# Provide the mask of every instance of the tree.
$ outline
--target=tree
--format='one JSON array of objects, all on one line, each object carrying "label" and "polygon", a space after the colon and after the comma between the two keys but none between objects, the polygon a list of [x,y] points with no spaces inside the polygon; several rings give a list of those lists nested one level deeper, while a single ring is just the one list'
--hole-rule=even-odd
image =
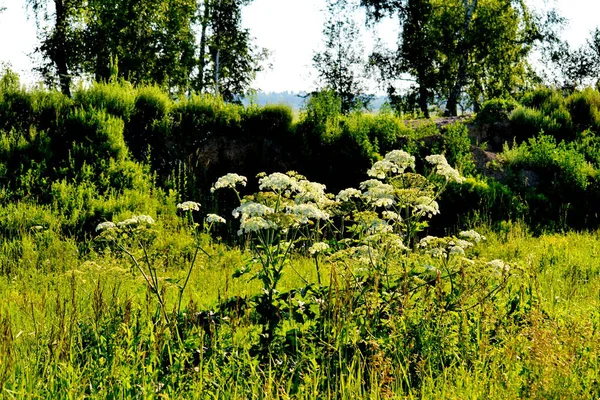
[{"label": "tree", "polygon": [[364,51],[360,38],[360,31],[350,12],[350,8],[347,0],[328,0],[328,21],[323,30],[325,38],[325,50],[314,55],[313,63],[319,75],[319,83],[323,89],[331,89],[342,101],[342,112],[346,113],[355,108],[360,103],[368,102],[368,98],[364,94],[363,71],[365,60],[363,55]]},{"label": "tree", "polygon": [[418,101],[421,109],[427,116],[427,108],[432,98],[444,99],[447,115],[456,115],[460,98],[466,93],[475,107],[489,95],[512,91],[527,67],[527,57],[533,45],[540,37],[534,19],[523,1],[504,0],[361,0],[361,4],[366,7],[372,19],[376,21],[386,15],[395,15],[399,18],[402,33],[398,46],[397,54],[398,72],[410,74],[415,77],[418,88]]},{"label": "tree", "polygon": [[[249,31],[241,28],[241,7],[252,0],[201,0],[200,4],[194,0],[27,0],[36,17],[41,43],[37,50],[45,61],[40,69],[50,84],[58,77],[62,91],[69,96],[72,76],[91,77],[98,81],[105,81],[115,75],[128,80],[135,84],[155,83],[174,91],[182,92],[195,89],[202,92],[211,90],[223,96],[227,100],[232,100],[246,91],[259,68],[259,63],[265,53],[259,53],[252,45]],[[195,29],[199,23],[201,30],[200,46],[196,45]]]},{"label": "tree", "polygon": [[45,61],[38,69],[42,74],[48,84],[53,85],[57,76],[62,93],[68,96],[72,95],[70,91],[72,76],[77,70],[81,62],[82,32],[80,26],[82,16],[83,0],[53,0],[53,12],[50,14],[48,6],[49,0],[27,0],[27,4],[34,12],[38,29],[41,33],[41,42],[35,51],[42,54]]},{"label": "tree", "polygon": [[98,81],[107,81],[111,75],[111,67],[114,63],[119,77],[125,78],[135,84],[144,83],[154,83],[173,89],[186,90],[190,85],[191,76],[195,66],[195,40],[193,29],[196,12],[196,0],[87,0],[87,17],[85,27],[85,59],[83,70],[93,76]]},{"label": "tree", "polygon": [[242,28],[241,19],[241,11],[243,6],[248,4],[253,0],[202,0],[199,11],[201,32],[199,51],[198,72],[193,88],[199,92],[212,92],[221,96],[227,101],[238,100],[240,96],[246,93],[257,72],[261,70],[261,63],[269,55],[265,49],[259,49],[252,45],[252,39],[248,30]]},{"label": "tree", "polygon": [[596,80],[596,83],[600,82],[600,29],[596,28],[590,35],[585,44],[573,50],[568,43],[562,41],[552,48],[547,56],[554,67],[552,72],[555,77],[552,83],[556,84],[571,90],[592,85]]}]

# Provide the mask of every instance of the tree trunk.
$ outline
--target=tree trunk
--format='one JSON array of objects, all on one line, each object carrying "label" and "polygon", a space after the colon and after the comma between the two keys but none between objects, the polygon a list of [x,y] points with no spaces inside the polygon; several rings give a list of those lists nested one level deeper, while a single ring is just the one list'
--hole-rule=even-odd
[{"label": "tree trunk", "polygon": [[200,43],[199,66],[199,71],[197,88],[198,92],[202,92],[204,89],[204,85],[206,62],[205,58],[206,54],[207,29],[209,22],[209,15],[210,7],[209,0],[204,0],[204,9],[203,16],[201,22],[202,27]]},{"label": "tree trunk", "polygon": [[66,29],[67,31],[67,14],[64,2],[63,0],[55,0],[56,21],[53,44],[52,59],[57,69],[61,89],[62,93],[71,98],[71,93],[70,89],[71,83],[71,77],[68,68],[68,59]]},{"label": "tree trunk", "polygon": [[459,64],[458,69],[457,78],[451,90],[446,106],[446,110],[445,114],[448,116],[457,116],[457,111],[458,101],[463,88],[465,86],[467,79],[467,68],[469,55],[468,40],[469,31],[474,11],[477,7],[478,0],[463,0],[465,9],[465,18],[464,31],[458,45]]},{"label": "tree trunk", "polygon": [[427,73],[423,70],[421,68],[418,72],[419,87],[418,89],[419,97],[418,101],[420,109],[423,114],[424,118],[428,119],[430,117],[428,107],[428,90],[425,77]]}]

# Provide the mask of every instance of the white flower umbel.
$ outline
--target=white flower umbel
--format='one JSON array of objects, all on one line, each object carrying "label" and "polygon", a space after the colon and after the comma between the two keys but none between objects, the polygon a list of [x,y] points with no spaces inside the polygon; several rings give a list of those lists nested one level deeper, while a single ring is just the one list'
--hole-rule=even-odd
[{"label": "white flower umbel", "polygon": [[319,243],[314,243],[308,250],[311,255],[315,255],[316,254],[321,253],[329,249],[329,245],[327,243],[321,242],[317,242]]},{"label": "white flower umbel", "polygon": [[476,244],[486,240],[486,237],[473,230],[470,230],[466,231],[460,231],[459,236],[470,240]]},{"label": "white flower umbel", "polygon": [[385,155],[384,160],[387,161],[392,162],[397,165],[398,169],[398,173],[403,173],[408,167],[414,170],[415,166],[415,157],[406,152],[402,150],[393,150]]},{"label": "white flower umbel", "polygon": [[438,243],[438,241],[441,239],[435,236],[427,236],[423,238],[422,238],[419,243],[419,247],[426,248]]},{"label": "white flower umbel", "polygon": [[363,181],[360,185],[361,189],[365,190],[363,196],[367,201],[377,207],[383,207],[388,208],[396,204],[395,192],[393,186],[374,179]]},{"label": "white flower umbel", "polygon": [[247,233],[256,232],[260,230],[267,229],[277,229],[277,224],[262,217],[251,217],[247,218],[242,218],[240,228],[238,231],[238,235],[242,235],[243,233]]},{"label": "white flower umbel", "polygon": [[390,161],[384,160],[382,161],[377,161],[367,172],[368,175],[382,180],[386,178],[390,174],[397,174],[401,169],[394,163]]},{"label": "white flower umbel", "polygon": [[243,203],[238,207],[232,211],[232,215],[236,218],[242,217],[242,219],[253,217],[262,216],[273,213],[274,209],[263,204],[250,201]]},{"label": "white flower umbel", "polygon": [[298,218],[300,223],[304,224],[308,223],[310,219],[324,220],[328,220],[330,216],[327,212],[321,210],[314,204],[307,203],[305,204],[300,204],[288,206],[287,211]]},{"label": "white flower umbel", "polygon": [[247,182],[247,177],[243,176],[233,173],[228,173],[228,174],[219,178],[216,183],[211,187],[211,193],[218,189],[227,188],[235,189],[237,185],[246,186]]},{"label": "white flower umbel", "polygon": [[151,217],[147,215],[139,215],[137,216],[131,217],[139,223],[137,224],[140,224],[151,225],[155,223],[154,219]]},{"label": "white flower umbel", "polygon": [[206,219],[207,222],[210,223],[221,223],[225,224],[226,222],[225,218],[222,217],[216,214],[207,214]]},{"label": "white flower umbel", "polygon": [[325,190],[326,190],[326,186],[322,184],[306,180],[302,180],[298,182],[299,191],[294,200],[298,204],[310,202],[316,203],[320,206],[324,206],[331,203],[331,200],[327,196]]},{"label": "white flower umbel", "polygon": [[437,202],[428,196],[419,196],[416,200],[413,206],[417,211],[430,216],[439,214],[439,206]]},{"label": "white flower umbel", "polygon": [[426,161],[433,165],[435,169],[436,174],[444,178],[448,181],[459,183],[464,182],[464,178],[460,176],[460,173],[449,165],[446,159],[443,155],[431,155],[426,157]]},{"label": "white flower umbel", "polygon": [[138,223],[137,219],[133,218],[130,218],[123,221],[117,223],[117,227],[119,228],[123,228],[132,227],[138,225]]},{"label": "white flower umbel", "polygon": [[397,213],[393,211],[383,211],[382,214],[382,218],[386,220],[396,221],[400,221],[402,220],[401,216]]},{"label": "white flower umbel", "polygon": [[105,230],[112,229],[116,228],[116,226],[113,222],[107,221],[108,222],[103,222],[97,225],[96,230],[96,232],[100,232]]},{"label": "white flower umbel", "polygon": [[350,200],[350,199],[354,197],[359,198],[362,196],[362,192],[360,190],[353,188],[346,188],[348,189],[341,190],[336,197],[336,200],[342,202],[346,202]]},{"label": "white flower umbel", "polygon": [[282,173],[276,172],[264,177],[260,178],[259,183],[259,190],[271,190],[276,192],[280,192],[289,190],[295,192],[301,191],[301,189],[296,178],[287,175]]},{"label": "white flower umbel", "polygon": [[182,203],[177,204],[177,209],[184,212],[189,211],[199,211],[200,209],[200,203],[195,202],[191,201],[187,201]]}]

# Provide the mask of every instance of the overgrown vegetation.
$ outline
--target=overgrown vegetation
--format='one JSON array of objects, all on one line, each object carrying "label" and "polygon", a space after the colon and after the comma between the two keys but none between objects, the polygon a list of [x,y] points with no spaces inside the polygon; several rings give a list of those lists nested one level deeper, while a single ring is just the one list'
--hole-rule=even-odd
[{"label": "overgrown vegetation", "polygon": [[[522,99],[489,103],[475,120],[439,127],[432,121],[408,122],[390,112],[343,114],[340,100],[328,91],[310,98],[299,117],[283,106],[244,107],[207,96],[173,97],[155,86],[135,87],[120,81],[75,90],[72,99],[52,91],[22,89],[14,75],[5,74],[0,83],[0,378],[2,397],[94,398],[183,397],[232,398],[592,398],[600,396],[596,323],[598,273],[594,260],[598,245],[596,206],[598,194],[597,92],[591,90],[566,96],[545,90],[527,93]],[[496,159],[483,166],[473,161],[470,124],[488,125],[505,119],[513,135]],[[546,130],[528,121],[546,121],[552,129]],[[586,227],[587,233],[556,233]],[[531,120],[521,116],[538,112]]]}]

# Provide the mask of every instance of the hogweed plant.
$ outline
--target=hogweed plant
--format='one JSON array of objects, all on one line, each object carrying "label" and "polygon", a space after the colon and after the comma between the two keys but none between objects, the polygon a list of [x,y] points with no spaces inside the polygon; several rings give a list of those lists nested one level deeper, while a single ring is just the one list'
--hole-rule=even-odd
[{"label": "hogweed plant", "polygon": [[285,268],[289,263],[290,254],[296,245],[309,243],[320,236],[322,224],[330,221],[330,215],[327,209],[334,203],[325,193],[325,186],[308,180],[295,172],[288,173],[258,174],[259,192],[242,198],[237,186],[245,186],[246,178],[235,174],[229,174],[219,178],[212,188],[212,192],[221,189],[229,189],[234,191],[241,204],[232,211],[232,216],[239,220],[238,236],[246,236],[250,243],[253,257],[250,263],[236,272],[236,278],[251,272],[253,265],[258,265],[259,269],[253,277],[261,280],[263,293],[258,300],[257,309],[263,329],[261,336],[260,351],[265,355],[273,338],[280,319],[278,292],[277,288]]},{"label": "hogweed plant", "polygon": [[[168,324],[170,321],[169,316],[166,310],[166,305],[156,268],[154,264],[150,259],[148,251],[148,247],[156,236],[156,232],[152,228],[155,222],[152,217],[145,215],[138,215],[125,220],[117,222],[106,221],[97,225],[96,230],[97,235],[96,240],[100,242],[105,242],[114,247],[128,256],[132,263],[134,268],[139,272],[144,279],[149,289],[155,296],[159,304],[160,310]],[[141,256],[135,254],[137,249],[141,249]]]},{"label": "hogweed plant", "polygon": [[[199,252],[204,253],[210,260],[211,256],[202,246],[199,230],[200,226],[194,219],[194,212],[199,212],[201,207],[200,203],[189,201],[177,204],[177,210],[184,218],[195,240],[195,250],[183,284],[177,285],[179,291],[177,311],[178,315],[181,311],[181,306],[183,295],[188,284],[198,256]],[[222,217],[215,214],[207,214],[204,221],[204,232],[209,235],[212,228],[215,224],[223,224],[227,221]]]},{"label": "hogweed plant", "polygon": [[[96,228],[97,236],[96,241],[105,242],[122,252],[130,259],[134,267],[144,279],[149,289],[154,295],[158,301],[161,313],[169,325],[170,318],[167,312],[164,296],[164,289],[161,285],[156,266],[149,253],[149,247],[156,237],[156,233],[152,228],[155,222],[149,215],[139,215],[116,223],[109,221],[98,224]],[[210,258],[210,254],[202,247],[199,229],[199,224],[194,221],[194,212],[200,211],[200,204],[192,201],[187,201],[177,205],[178,212],[182,215],[195,240],[195,251],[182,284],[176,283],[178,289],[177,310],[178,316],[181,312],[182,300],[200,251]],[[214,214],[208,214],[205,218],[204,230],[209,233],[214,224],[224,223],[226,219]]]}]

